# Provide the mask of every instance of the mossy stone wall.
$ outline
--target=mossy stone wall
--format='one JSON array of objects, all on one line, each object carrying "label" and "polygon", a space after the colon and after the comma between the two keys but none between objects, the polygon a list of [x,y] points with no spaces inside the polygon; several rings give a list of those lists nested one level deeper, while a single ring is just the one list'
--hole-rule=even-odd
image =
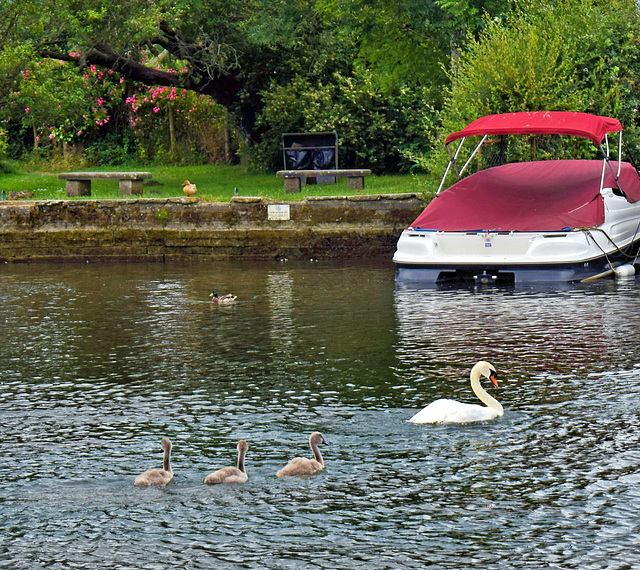
[{"label": "mossy stone wall", "polygon": [[[252,259],[357,258],[392,255],[400,233],[423,210],[424,202],[417,194],[392,194],[386,195],[317,198],[311,197],[300,201],[280,202],[248,197],[235,197],[228,203],[205,202],[197,198],[94,200],[27,201],[0,202],[0,261],[17,262],[45,260],[92,261],[122,260],[159,261],[171,259],[200,259],[204,260],[242,258]],[[289,204],[289,220],[269,220],[268,209],[269,204]]]}]

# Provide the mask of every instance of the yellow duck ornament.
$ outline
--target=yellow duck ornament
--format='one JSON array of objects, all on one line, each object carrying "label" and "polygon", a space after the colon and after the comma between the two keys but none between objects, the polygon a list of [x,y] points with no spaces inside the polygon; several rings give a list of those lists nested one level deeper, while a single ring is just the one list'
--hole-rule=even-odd
[{"label": "yellow duck ornament", "polygon": [[196,194],[197,189],[195,184],[191,184],[187,179],[183,183],[183,191],[187,197],[190,197]]}]

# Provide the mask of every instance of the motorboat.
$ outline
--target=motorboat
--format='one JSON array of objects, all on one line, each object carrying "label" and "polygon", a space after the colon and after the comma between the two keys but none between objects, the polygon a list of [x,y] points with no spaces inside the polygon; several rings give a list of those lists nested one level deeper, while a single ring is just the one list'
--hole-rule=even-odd
[{"label": "motorboat", "polygon": [[[604,275],[633,274],[640,247],[640,176],[632,163],[622,161],[622,125],[617,119],[584,113],[583,112],[522,112],[484,116],[447,137],[445,143],[450,158],[435,196],[410,226],[401,233],[393,258],[397,280],[403,282],[442,283],[453,281],[513,284],[535,282],[575,282],[595,279]],[[443,191],[447,178],[455,173],[457,180]],[[618,141],[610,149],[609,134]],[[464,152],[466,141],[474,141]],[[515,162],[509,159],[510,153],[516,156]],[[507,142],[515,138],[521,142]]]}]

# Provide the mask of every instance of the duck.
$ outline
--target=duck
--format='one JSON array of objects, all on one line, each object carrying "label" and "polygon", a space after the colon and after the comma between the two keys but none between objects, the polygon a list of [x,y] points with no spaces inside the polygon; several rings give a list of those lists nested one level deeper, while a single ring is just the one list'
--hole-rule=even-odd
[{"label": "duck", "polygon": [[319,444],[327,445],[328,443],[320,432],[313,432],[309,439],[309,443],[314,455],[314,459],[309,459],[301,457],[297,457],[289,461],[287,465],[276,473],[276,477],[303,476],[311,476],[323,470],[325,466],[322,456],[318,448]]},{"label": "duck", "polygon": [[492,420],[503,415],[504,411],[502,405],[485,391],[480,384],[480,378],[485,377],[490,379],[495,387],[498,387],[497,374],[495,367],[487,361],[479,361],[472,368],[470,374],[471,387],[474,393],[485,405],[463,403],[449,399],[439,399],[431,403],[413,416],[408,422],[419,424],[447,424],[454,423],[458,424]]},{"label": "duck", "polygon": [[164,453],[163,465],[163,469],[149,469],[134,479],[134,486],[152,486],[150,485],[164,486],[171,482],[173,478],[173,472],[170,463],[170,457],[172,445],[170,440],[166,437],[161,440],[161,447]]},{"label": "duck", "polygon": [[221,296],[214,289],[210,295],[214,304],[229,304],[234,303],[238,296],[232,294],[228,294]]},{"label": "duck", "polygon": [[240,440],[237,445],[238,456],[237,467],[228,467],[217,470],[205,477],[204,482],[206,484],[241,483],[245,483],[248,479],[245,467],[245,458],[248,447],[246,440]]},{"label": "duck", "polygon": [[196,185],[191,183],[187,180],[186,179],[183,183],[183,191],[187,197],[190,197],[196,194],[197,190]]}]

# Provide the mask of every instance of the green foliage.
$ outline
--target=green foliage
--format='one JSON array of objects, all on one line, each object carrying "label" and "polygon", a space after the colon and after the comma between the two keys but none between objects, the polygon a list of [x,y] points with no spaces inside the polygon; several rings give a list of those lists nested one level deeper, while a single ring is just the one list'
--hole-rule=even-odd
[{"label": "green foliage", "polygon": [[55,140],[70,143],[78,139],[84,134],[102,125],[109,120],[109,114],[104,104],[107,98],[111,100],[119,96],[115,93],[116,85],[106,83],[101,72],[94,70],[80,75],[73,66],[58,60],[45,60],[43,61],[30,61],[31,65],[21,71],[21,77],[16,90],[9,94],[9,101],[5,109],[11,119],[19,121],[23,126],[33,128],[37,141]]},{"label": "green foliage", "polygon": [[85,148],[84,153],[87,162],[92,165],[103,166],[130,166],[146,162],[142,158],[143,154],[132,131],[128,130],[123,132],[115,131],[97,139]]},{"label": "green foliage", "polygon": [[327,83],[311,82],[306,77],[296,77],[289,84],[275,87],[263,93],[265,108],[257,123],[267,127],[262,140],[255,150],[258,162],[270,164],[272,168],[282,168],[281,135],[286,132],[310,132],[337,131],[339,140],[339,164],[344,167],[366,167],[378,172],[408,169],[409,165],[404,154],[424,148],[433,127],[433,108],[426,103],[424,88],[404,86],[391,93],[381,93],[376,87],[371,72],[359,70],[349,77],[335,72]]},{"label": "green foliage", "polygon": [[7,157],[9,145],[8,144],[8,135],[6,129],[0,128],[0,159],[6,159]]},{"label": "green foliage", "polygon": [[8,155],[8,150],[9,148],[7,130],[0,128],[0,174],[4,174],[12,172],[13,168],[11,164],[7,159]]},{"label": "green foliage", "polygon": [[[633,88],[638,77],[638,25],[635,3],[631,0],[600,1],[568,0],[553,3],[531,0],[521,4],[518,10],[503,20],[488,21],[478,39],[470,38],[459,59],[452,64],[451,83],[441,117],[443,135],[454,132],[478,117],[493,113],[540,110],[573,110],[617,117],[629,126],[633,125],[637,99]],[[430,156],[417,159],[425,169],[441,168],[446,155],[440,147]]]},{"label": "green foliage", "polygon": [[[122,77],[110,70],[102,71],[92,65],[82,70],[60,60],[36,58],[31,50],[23,49],[16,65],[9,48],[0,54],[0,71],[12,78],[0,110],[0,119],[12,126],[12,134],[31,141],[31,150],[26,144],[16,149],[16,158],[30,151],[32,159],[71,164],[67,155],[61,160],[62,150],[80,143],[86,147],[85,158],[93,165],[124,165],[134,161],[157,160],[193,163],[224,160],[224,130],[227,124],[227,112],[208,97],[181,89],[126,83]],[[173,116],[173,138],[169,126],[169,115]],[[125,99],[127,86],[132,95]]]},{"label": "green foliage", "polygon": [[[218,163],[226,161],[225,152],[225,131],[229,129],[227,111],[210,97],[181,89],[153,86],[138,85],[126,101],[130,111],[130,121],[139,149],[143,154],[138,155],[138,160],[143,156],[152,161],[189,164],[208,163]],[[173,141],[171,137],[171,128],[173,128]]]},{"label": "green foliage", "polygon": [[316,4],[318,11],[326,21],[339,22],[342,28],[357,37],[357,63],[373,71],[376,84],[385,90],[392,90],[403,84],[418,84],[424,87],[431,87],[430,100],[436,106],[441,105],[440,88],[448,82],[441,66],[449,56],[463,45],[467,34],[476,34],[482,25],[482,15],[486,13],[493,17],[509,10],[510,0],[437,0],[431,3],[420,0],[380,0],[373,2],[366,0],[318,0]]}]

